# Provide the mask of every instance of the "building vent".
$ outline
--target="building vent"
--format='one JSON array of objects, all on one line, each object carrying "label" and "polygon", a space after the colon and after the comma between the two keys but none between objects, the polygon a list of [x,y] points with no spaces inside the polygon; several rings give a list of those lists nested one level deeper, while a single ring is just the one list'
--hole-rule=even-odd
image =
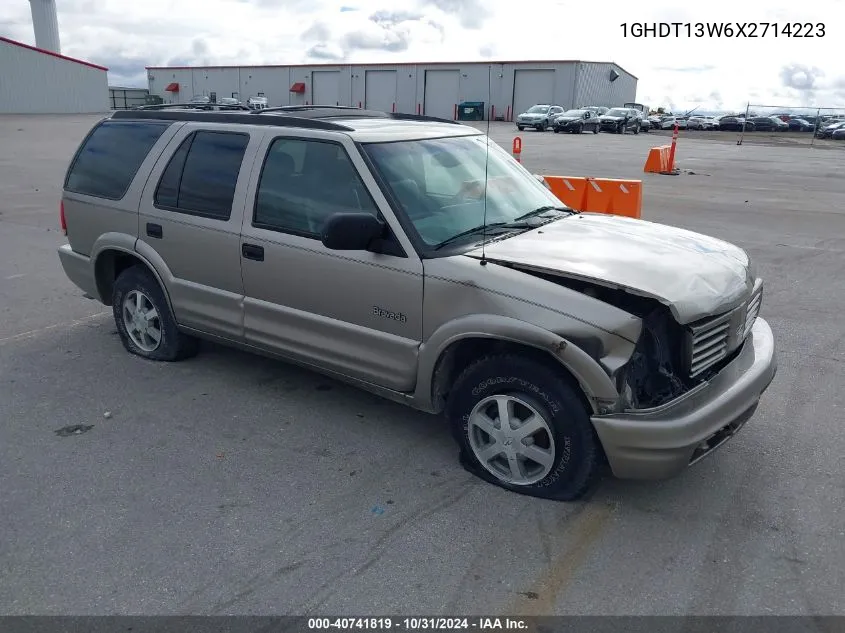
[{"label": "building vent", "polygon": [[611,69],[610,74],[610,81],[612,82],[619,78],[621,76],[620,75],[615,69]]}]

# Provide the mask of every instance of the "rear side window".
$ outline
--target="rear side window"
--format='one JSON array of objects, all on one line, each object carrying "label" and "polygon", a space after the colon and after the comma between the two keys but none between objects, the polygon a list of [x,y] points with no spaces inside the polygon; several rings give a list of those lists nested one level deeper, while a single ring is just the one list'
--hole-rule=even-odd
[{"label": "rear side window", "polygon": [[173,155],[163,173],[155,193],[154,202],[157,207],[177,212],[223,220],[230,218],[235,190],[246,149],[249,142],[249,135],[240,133],[198,131],[187,137]]},{"label": "rear side window", "polygon": [[164,122],[118,121],[105,121],[94,129],[82,145],[69,169],[64,187],[67,191],[114,200],[119,200],[125,195],[144,159],[170,124]]}]

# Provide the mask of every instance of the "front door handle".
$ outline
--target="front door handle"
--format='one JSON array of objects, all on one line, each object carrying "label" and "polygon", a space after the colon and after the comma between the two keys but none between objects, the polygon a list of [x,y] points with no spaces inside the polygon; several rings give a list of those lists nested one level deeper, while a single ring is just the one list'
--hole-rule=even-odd
[{"label": "front door handle", "polygon": [[264,261],[264,248],[260,246],[251,244],[244,243],[242,246],[242,253],[243,257],[249,259],[257,261]]},{"label": "front door handle", "polygon": [[146,229],[147,235],[154,238],[161,239],[163,236],[163,230],[161,225],[150,223],[146,223]]}]

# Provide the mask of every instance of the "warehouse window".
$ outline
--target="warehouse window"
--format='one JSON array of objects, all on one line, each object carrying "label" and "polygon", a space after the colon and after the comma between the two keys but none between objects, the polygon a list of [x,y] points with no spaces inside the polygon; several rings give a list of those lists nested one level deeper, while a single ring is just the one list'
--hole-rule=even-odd
[{"label": "warehouse window", "polygon": [[318,237],[326,220],[332,214],[340,212],[366,212],[378,215],[378,210],[345,150],[341,145],[331,142],[286,138],[278,138],[273,143],[268,152],[259,182],[255,205],[253,226],[313,238]]},{"label": "warehouse window", "polygon": [[221,132],[199,131],[186,138],[173,155],[164,171],[157,187],[154,200],[157,207],[177,212],[223,220],[230,219],[235,190],[249,138],[248,134]]},{"label": "warehouse window", "polygon": [[70,167],[65,182],[65,190],[72,192],[114,200],[119,200],[125,195],[146,156],[167,128],[170,123],[157,122],[105,121],[94,129],[81,146]]}]

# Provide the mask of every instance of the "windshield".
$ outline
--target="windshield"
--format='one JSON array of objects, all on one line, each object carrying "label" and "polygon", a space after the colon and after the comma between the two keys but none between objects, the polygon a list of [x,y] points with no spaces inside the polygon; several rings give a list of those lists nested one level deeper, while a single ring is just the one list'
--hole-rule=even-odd
[{"label": "windshield", "polygon": [[580,117],[587,111],[579,109],[575,109],[573,110],[568,110],[564,112],[562,116],[569,117]]},{"label": "windshield", "polygon": [[[463,232],[484,224],[485,143],[486,135],[365,144],[364,150],[413,225],[420,238],[429,246],[435,246]],[[515,222],[520,216],[545,206],[565,207],[545,186],[493,141],[489,141],[489,163],[487,167],[487,209],[486,224]],[[481,235],[467,236],[467,243],[471,242]]]},{"label": "windshield", "polygon": [[612,116],[624,116],[630,114],[628,110],[621,108],[611,108],[605,115]]},{"label": "windshield", "polygon": [[528,109],[526,113],[545,113],[549,110],[550,106],[544,105],[535,105]]}]

